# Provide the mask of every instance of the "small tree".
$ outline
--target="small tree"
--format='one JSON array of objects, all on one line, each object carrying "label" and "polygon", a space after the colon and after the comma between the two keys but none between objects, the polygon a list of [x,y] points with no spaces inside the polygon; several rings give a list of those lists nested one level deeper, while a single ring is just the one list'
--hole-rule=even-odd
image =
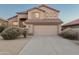
[{"label": "small tree", "polygon": [[27,35],[27,29],[25,27],[23,30],[23,35],[25,39]]}]

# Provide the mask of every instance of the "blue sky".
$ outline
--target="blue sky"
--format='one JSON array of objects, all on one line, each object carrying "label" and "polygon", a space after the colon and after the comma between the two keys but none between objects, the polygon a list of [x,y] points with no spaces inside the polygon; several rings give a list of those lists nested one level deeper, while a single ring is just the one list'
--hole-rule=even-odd
[{"label": "blue sky", "polygon": [[[59,16],[61,20],[65,23],[76,19],[79,18],[79,4],[50,4],[49,6],[58,10],[60,10]],[[0,4],[0,17],[4,18],[5,19],[6,19],[17,14],[15,13],[18,12],[26,10],[29,8],[31,8],[39,5],[35,4]]]}]

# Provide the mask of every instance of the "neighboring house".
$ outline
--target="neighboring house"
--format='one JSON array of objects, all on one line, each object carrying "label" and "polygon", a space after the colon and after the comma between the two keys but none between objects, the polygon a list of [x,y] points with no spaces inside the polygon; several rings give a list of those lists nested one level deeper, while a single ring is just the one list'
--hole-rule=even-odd
[{"label": "neighboring house", "polygon": [[62,26],[62,30],[66,29],[67,28],[79,28],[79,19],[77,19],[73,21],[65,24],[63,25]]},{"label": "neighboring house", "polygon": [[8,21],[1,18],[0,19],[0,26],[3,26],[8,24]]},{"label": "neighboring house", "polygon": [[59,18],[59,10],[57,10],[48,6],[49,5],[43,5],[45,4],[41,5],[37,7],[32,8],[28,10],[21,12],[17,12],[16,16],[14,16],[8,19],[8,21],[9,25],[21,27],[27,27],[28,29],[28,33],[35,35],[57,35],[58,34],[60,30],[60,26],[62,22]]}]

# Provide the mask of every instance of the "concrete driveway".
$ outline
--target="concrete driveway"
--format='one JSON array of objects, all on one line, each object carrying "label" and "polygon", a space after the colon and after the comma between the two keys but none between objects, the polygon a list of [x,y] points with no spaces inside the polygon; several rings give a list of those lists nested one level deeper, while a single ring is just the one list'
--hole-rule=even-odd
[{"label": "concrete driveway", "polygon": [[79,46],[70,41],[71,40],[64,39],[58,36],[33,36],[31,40],[23,49],[20,53],[22,55],[78,55],[79,53]]}]

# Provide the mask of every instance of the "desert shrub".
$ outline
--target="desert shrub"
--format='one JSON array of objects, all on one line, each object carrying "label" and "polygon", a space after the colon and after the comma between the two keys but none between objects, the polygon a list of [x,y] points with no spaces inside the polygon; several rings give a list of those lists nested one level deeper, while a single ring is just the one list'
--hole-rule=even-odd
[{"label": "desert shrub", "polygon": [[71,28],[68,28],[64,30],[60,33],[60,37],[61,36],[65,38],[74,39],[76,39],[77,35],[77,33],[76,35],[77,31]]},{"label": "desert shrub", "polygon": [[10,27],[6,28],[1,34],[1,36],[2,36],[4,40],[9,40],[14,39],[21,35],[20,29],[16,27]]},{"label": "desert shrub", "polygon": [[76,39],[79,40],[79,28],[73,28],[73,30],[75,33]]},{"label": "desert shrub", "polygon": [[0,28],[0,33],[9,26],[3,25],[1,25]]}]

